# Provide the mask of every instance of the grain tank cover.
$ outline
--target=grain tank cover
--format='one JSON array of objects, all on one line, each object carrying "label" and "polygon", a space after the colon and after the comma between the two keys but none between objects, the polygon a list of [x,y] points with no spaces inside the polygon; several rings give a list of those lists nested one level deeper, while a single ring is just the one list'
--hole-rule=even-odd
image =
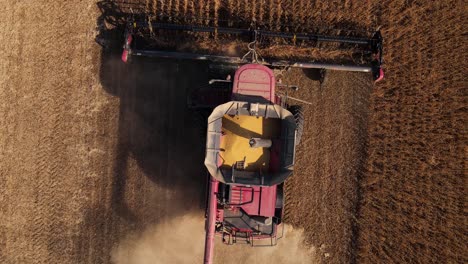
[{"label": "grain tank cover", "polygon": [[269,103],[265,104],[240,101],[231,101],[215,108],[208,119],[205,165],[212,176],[217,180],[227,184],[246,185],[256,185],[269,186],[278,184],[284,181],[293,172],[295,144],[296,124],[293,115],[287,110],[278,105]]}]

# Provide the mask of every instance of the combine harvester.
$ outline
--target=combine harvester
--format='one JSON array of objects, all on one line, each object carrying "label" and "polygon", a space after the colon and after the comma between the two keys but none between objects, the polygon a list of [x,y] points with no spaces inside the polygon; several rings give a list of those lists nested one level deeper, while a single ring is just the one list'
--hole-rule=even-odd
[{"label": "combine harvester", "polygon": [[[192,106],[210,108],[211,114],[207,119],[206,146],[205,164],[209,174],[209,183],[208,204],[206,214],[206,233],[204,263],[212,263],[214,251],[214,241],[216,234],[221,237],[223,243],[230,245],[241,242],[256,246],[274,246],[283,233],[282,217],[284,208],[283,189],[284,181],[293,174],[295,154],[295,148],[299,141],[303,125],[303,115],[300,105],[288,105],[285,95],[280,95],[276,92],[277,84],[273,68],[295,67],[366,72],[371,72],[376,82],[384,77],[381,67],[382,57],[382,37],[378,31],[370,38],[350,38],[323,36],[303,33],[299,34],[264,31],[256,29],[241,29],[179,25],[130,20],[127,28],[122,59],[126,63],[131,55],[178,59],[207,60],[219,64],[237,65],[233,78],[222,80],[211,80],[210,84],[219,82],[228,86],[221,93],[215,88],[207,94],[206,91],[198,97],[191,98]],[[351,65],[327,64],[311,62],[260,61],[255,49],[258,39],[266,37],[300,39],[308,41],[345,43],[367,47],[371,52],[372,56],[371,65]],[[151,27],[152,32],[159,30],[202,32],[221,34],[235,34],[249,38],[249,52],[243,57],[233,57],[184,53],[141,48],[138,44],[139,40],[145,47],[148,41],[141,32]]]}]

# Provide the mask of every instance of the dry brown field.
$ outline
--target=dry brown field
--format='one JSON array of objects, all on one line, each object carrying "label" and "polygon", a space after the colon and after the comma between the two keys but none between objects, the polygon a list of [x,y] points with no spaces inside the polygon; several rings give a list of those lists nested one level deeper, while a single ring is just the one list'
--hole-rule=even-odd
[{"label": "dry brown field", "polygon": [[[0,263],[200,263],[203,251],[203,205],[206,175],[203,167],[204,147],[185,100],[192,90],[206,84],[209,69],[205,63],[139,59],[126,66],[119,60],[122,33],[121,26],[128,12],[143,13],[177,22],[188,19],[198,23],[231,19],[245,23],[254,21],[274,30],[310,30],[341,33],[333,29],[358,30],[381,28],[385,41],[385,80],[374,85],[369,74],[330,72],[324,84],[311,79],[308,72],[296,69],[287,73],[282,82],[299,85],[300,89],[288,94],[313,103],[305,106],[306,124],[301,143],[298,147],[295,173],[286,183],[286,219],[289,224],[286,235],[276,248],[253,250],[241,245],[231,246],[217,245],[216,263],[467,263],[466,158],[466,86],[464,70],[466,66],[466,9],[463,1],[402,1],[211,0],[53,1],[0,1],[0,43],[2,54],[0,65]],[[350,52],[331,45],[309,50],[299,45],[291,51],[280,44],[262,50],[263,54],[290,57],[299,56],[322,60],[357,61]],[[223,51],[227,43],[202,40],[178,46],[182,50]]]}]

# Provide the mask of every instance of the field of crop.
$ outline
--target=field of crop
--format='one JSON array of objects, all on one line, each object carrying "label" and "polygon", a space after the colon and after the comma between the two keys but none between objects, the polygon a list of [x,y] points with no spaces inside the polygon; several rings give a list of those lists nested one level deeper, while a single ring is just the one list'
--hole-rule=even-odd
[{"label": "field of crop", "polygon": [[[203,252],[203,202],[205,190],[204,147],[186,104],[187,94],[201,85],[207,85],[207,64],[161,60],[136,60],[127,68],[119,59],[124,19],[130,14],[146,14],[152,18],[177,23],[255,25],[274,30],[355,35],[380,27],[385,40],[385,81],[374,85],[369,74],[330,72],[324,84],[311,79],[308,71],[292,70],[285,75],[283,83],[299,85],[300,89],[289,94],[312,103],[305,106],[306,122],[302,143],[298,146],[295,173],[286,183],[286,205],[287,235],[276,248],[255,250],[241,246],[216,245],[215,263],[467,263],[466,158],[466,86],[465,77],[466,9],[463,1],[410,1],[202,0],[104,0],[14,2],[0,0],[0,41],[3,53],[0,68],[0,263],[200,263]],[[284,40],[261,48],[261,55],[361,63],[361,59],[347,47],[336,45],[307,46],[299,42],[291,50]],[[216,37],[214,41],[195,34],[189,43],[176,44],[177,49],[242,55],[245,45]]]},{"label": "field of crop", "polygon": [[371,100],[371,113],[369,126],[368,157],[365,173],[360,182],[360,203],[358,219],[358,261],[377,262],[463,263],[467,261],[466,172],[467,114],[466,75],[464,71],[466,52],[466,15],[462,1],[444,1],[434,4],[415,2],[405,5],[396,1],[384,1],[379,5],[385,11],[380,14],[380,22],[385,30],[387,53],[386,60],[387,80],[375,87]]}]

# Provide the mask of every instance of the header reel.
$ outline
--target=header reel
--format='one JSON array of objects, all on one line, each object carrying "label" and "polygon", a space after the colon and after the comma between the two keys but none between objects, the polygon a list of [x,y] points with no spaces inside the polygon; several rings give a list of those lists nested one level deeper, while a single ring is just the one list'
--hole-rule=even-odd
[{"label": "header reel", "polygon": [[[164,58],[211,61],[224,64],[238,64],[257,63],[265,65],[272,68],[289,68],[287,67],[318,69],[361,72],[370,72],[376,82],[382,80],[384,76],[382,66],[383,40],[380,30],[375,31],[372,36],[367,38],[354,37],[332,36],[309,33],[278,32],[259,29],[254,27],[244,29],[238,28],[207,26],[185,25],[153,22],[148,19],[135,20],[133,18],[128,21],[125,33],[125,42],[123,47],[122,60],[126,63],[130,56],[140,56]],[[293,45],[298,41],[310,43],[340,43],[361,48],[370,56],[366,64],[355,64],[325,63],[314,61],[301,61],[279,60],[272,58],[264,58],[258,53],[257,45],[266,39],[282,39],[291,41]],[[243,57],[193,53],[187,52],[167,51],[162,49],[158,49],[148,45],[151,41],[151,37],[155,38],[154,32],[168,33],[173,31],[175,32],[208,33],[218,36],[224,36],[228,35],[237,37],[248,41],[248,51]]]}]

